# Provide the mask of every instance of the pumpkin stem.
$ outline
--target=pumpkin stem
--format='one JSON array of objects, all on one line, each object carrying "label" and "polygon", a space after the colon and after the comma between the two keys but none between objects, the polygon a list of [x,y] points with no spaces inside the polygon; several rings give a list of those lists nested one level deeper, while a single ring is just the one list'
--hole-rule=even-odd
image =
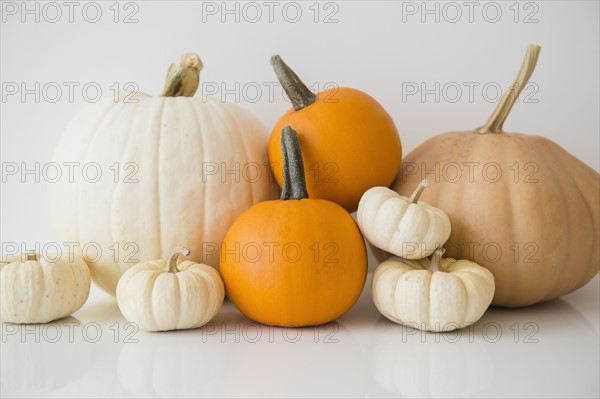
[{"label": "pumpkin stem", "polygon": [[428,179],[425,179],[420,182],[418,186],[411,196],[409,200],[410,204],[416,204],[425,188],[429,185],[429,183]]},{"label": "pumpkin stem", "polygon": [[28,261],[38,261],[39,259],[37,254],[35,253],[26,253],[25,260]]},{"label": "pumpkin stem", "polygon": [[185,53],[172,63],[168,71],[164,88],[160,96],[169,97],[176,97],[180,96],[189,97],[193,97],[199,85],[199,74],[203,67],[203,63],[198,55],[193,53]]},{"label": "pumpkin stem", "polygon": [[271,65],[279,81],[292,103],[294,110],[298,111],[316,102],[317,97],[301,80],[296,74],[282,59],[278,54],[271,57]]},{"label": "pumpkin stem", "polygon": [[283,163],[283,187],[280,200],[299,200],[309,198],[307,192],[304,167],[302,154],[299,139],[296,131],[289,126],[285,126],[282,130],[281,137],[281,144]]},{"label": "pumpkin stem", "polygon": [[514,82],[509,88],[500,101],[492,114],[486,124],[476,129],[474,133],[480,134],[495,133],[503,133],[503,125],[519,95],[531,76],[535,68],[541,49],[540,45],[531,44],[527,49],[522,65]]},{"label": "pumpkin stem", "polygon": [[168,268],[165,272],[173,273],[177,273],[178,272],[177,263],[179,256],[183,255],[184,256],[188,256],[190,255],[190,251],[188,248],[184,247],[178,247],[173,250],[173,251],[169,261]]},{"label": "pumpkin stem", "polygon": [[433,273],[441,271],[439,267],[440,262],[444,253],[445,253],[445,248],[441,247],[438,247],[434,252],[432,256],[430,261],[429,270]]}]

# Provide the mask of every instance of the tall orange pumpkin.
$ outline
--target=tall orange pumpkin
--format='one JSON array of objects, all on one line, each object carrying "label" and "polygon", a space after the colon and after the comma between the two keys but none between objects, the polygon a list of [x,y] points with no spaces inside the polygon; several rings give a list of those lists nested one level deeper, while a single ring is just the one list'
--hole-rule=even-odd
[{"label": "tall orange pumpkin", "polygon": [[531,45],[528,50],[523,64],[515,82],[506,93],[485,125],[474,131],[444,133],[429,139],[406,156],[402,170],[393,188],[402,195],[409,195],[425,174],[439,181],[422,195],[422,200],[444,210],[450,218],[453,231],[445,245],[448,257],[469,259],[487,268],[494,274],[496,287],[493,305],[519,307],[553,299],[583,286],[597,274],[600,266],[600,178],[599,174],[549,139],[538,136],[503,132],[503,124],[518,96],[534,70],[540,50],[539,46]]},{"label": "tall orange pumpkin", "polygon": [[335,88],[324,91],[315,96],[300,79],[283,61],[279,56],[274,56],[271,60],[275,73],[294,106],[277,123],[273,129],[269,144],[269,157],[274,175],[281,188],[283,184],[282,158],[279,146],[280,134],[283,127],[289,125],[298,132],[303,149],[305,168],[307,172],[307,186],[312,198],[325,199],[335,202],[351,213],[357,209],[360,198],[365,191],[374,186],[390,186],[396,176],[402,160],[402,149],[398,132],[392,119],[381,105],[374,99],[365,93],[351,88]]},{"label": "tall orange pumpkin", "polygon": [[349,310],[357,300],[364,286],[367,272],[367,257],[364,242],[357,225],[349,214],[340,206],[327,200],[309,199],[306,188],[303,163],[298,136],[291,128],[285,127],[281,135],[284,171],[284,183],[280,200],[262,202],[251,207],[236,220],[228,232],[222,245],[220,264],[220,269],[229,298],[240,311],[253,320],[266,324],[290,327],[318,325],[334,320]]}]

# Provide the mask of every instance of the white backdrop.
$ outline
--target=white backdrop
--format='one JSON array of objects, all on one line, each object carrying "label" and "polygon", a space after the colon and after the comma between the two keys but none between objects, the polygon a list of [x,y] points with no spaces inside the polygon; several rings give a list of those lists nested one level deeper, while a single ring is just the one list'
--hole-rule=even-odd
[{"label": "white backdrop", "polygon": [[598,1],[472,2],[394,2],[390,1],[286,2],[214,2],[168,1],[41,3],[2,2],[1,47],[1,153],[2,169],[0,241],[33,244],[56,240],[51,224],[47,204],[47,184],[33,174],[7,173],[15,165],[32,169],[49,161],[64,126],[88,102],[94,100],[98,87],[106,96],[131,81],[142,91],[159,94],[170,62],[184,52],[198,52],[204,61],[201,91],[210,91],[230,102],[238,102],[256,114],[269,129],[289,105],[278,86],[270,89],[276,80],[269,64],[269,56],[278,52],[308,84],[321,88],[328,83],[358,88],[370,94],[386,107],[398,126],[405,153],[429,137],[448,130],[470,130],[484,123],[498,98],[497,87],[506,88],[515,76],[528,43],[539,43],[543,49],[530,87],[526,87],[521,102],[515,106],[505,126],[506,130],[543,135],[555,141],[595,169],[599,169],[599,5]]}]

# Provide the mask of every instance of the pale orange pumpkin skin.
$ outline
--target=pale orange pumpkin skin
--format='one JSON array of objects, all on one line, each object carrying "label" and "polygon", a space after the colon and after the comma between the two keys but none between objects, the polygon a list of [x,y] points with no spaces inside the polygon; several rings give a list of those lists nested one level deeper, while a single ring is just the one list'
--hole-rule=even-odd
[{"label": "pale orange pumpkin skin", "polygon": [[[365,245],[357,225],[346,211],[335,203],[324,200],[302,199],[304,200],[268,201],[257,204],[245,212],[230,228],[223,243],[220,268],[228,296],[238,309],[248,317],[263,324],[285,326],[307,326],[324,324],[340,317],[352,307],[360,295],[365,283],[367,271],[367,261]],[[257,244],[262,250],[262,256],[255,263],[248,260],[254,260],[256,251],[248,252],[249,256],[236,258],[232,252],[228,256],[225,251],[234,249],[237,242],[242,253],[243,246]],[[269,256],[268,246],[276,244],[272,251],[273,257]],[[295,260],[297,247],[301,248],[302,254]],[[289,252],[286,256],[284,248],[287,244]]]},{"label": "pale orange pumpkin skin", "polygon": [[[511,307],[521,307],[553,299],[570,292],[586,284],[599,272],[600,264],[600,175],[554,142],[539,136],[503,133],[477,134],[470,132],[454,132],[432,137],[406,156],[401,172],[392,188],[402,195],[409,195],[416,184],[425,176],[435,181],[435,172],[429,172],[439,166],[438,181],[422,194],[422,200],[442,209],[449,215],[452,225],[452,232],[445,246],[447,256],[467,258],[489,269],[495,275],[496,291],[492,305]],[[446,176],[442,170],[452,162],[462,165],[462,177],[456,181],[455,169],[446,168]],[[468,165],[464,162],[472,162],[473,174],[470,180]],[[485,178],[482,172],[485,165],[491,165]],[[503,175],[494,183],[497,168]],[[498,246],[503,252],[498,259],[495,250]],[[482,251],[486,244],[489,252]],[[514,169],[519,170],[518,178]]]}]

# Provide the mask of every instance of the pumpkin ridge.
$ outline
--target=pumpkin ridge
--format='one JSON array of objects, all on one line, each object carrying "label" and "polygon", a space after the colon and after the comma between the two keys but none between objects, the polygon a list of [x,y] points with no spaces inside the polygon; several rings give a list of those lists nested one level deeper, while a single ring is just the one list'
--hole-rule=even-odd
[{"label": "pumpkin ridge", "polygon": [[469,291],[463,279],[463,278],[460,277],[452,273],[448,273],[458,280],[459,281],[464,293],[464,298],[465,302],[463,307],[462,305],[462,319],[459,324],[462,325],[471,320],[467,320],[467,319],[470,315],[470,308]]},{"label": "pumpkin ridge", "polygon": [[[115,184],[114,189],[111,196],[111,200],[108,209],[108,215],[109,221],[111,242],[118,242],[117,238],[119,234],[115,234],[114,229],[115,224],[113,214],[114,205],[116,202],[116,198],[122,186],[123,185]],[[129,147],[131,139],[132,134],[126,134],[127,138],[120,157],[119,156],[120,162],[118,165],[125,165],[127,151]],[[134,123],[136,114],[139,109],[138,105],[142,100],[138,100],[137,102],[129,106],[135,107],[136,111],[130,119],[129,127],[124,131],[130,131]]]},{"label": "pumpkin ridge", "polygon": [[[399,283],[402,276],[411,271],[406,271],[398,267],[399,271],[398,275],[393,278],[393,289],[391,290],[392,296],[392,308],[395,318],[400,320],[398,306],[396,299],[397,297],[397,292],[400,284]],[[395,269],[391,264],[385,271],[389,272]]]},{"label": "pumpkin ridge", "polygon": [[398,233],[398,228],[403,215],[405,214],[407,207],[403,201],[397,201],[395,195],[389,195],[386,197],[382,196],[381,202],[377,196],[370,201],[375,203],[375,205],[365,204],[368,209],[373,209],[374,216],[373,220],[379,225],[386,225],[387,217],[380,210],[385,208],[383,207],[390,204],[394,205],[399,202],[401,207],[391,220],[389,220],[389,230],[387,231],[377,229],[376,233],[380,233],[376,237],[375,244],[387,247],[383,250],[389,251],[390,242],[395,241]]},{"label": "pumpkin ridge", "polygon": [[166,96],[161,102],[162,108],[160,112],[160,116],[158,126],[156,157],[156,191],[155,189],[156,199],[157,218],[158,222],[157,229],[158,247],[161,251],[161,255],[168,253],[169,249],[162,248],[166,243],[162,236],[163,235],[161,201],[161,161],[161,146],[162,138],[163,122],[166,111],[167,105],[171,98]]},{"label": "pumpkin ridge", "polygon": [[174,286],[173,299],[174,297],[173,303],[174,303],[172,311],[175,316],[175,319],[173,324],[177,326],[177,328],[181,328],[180,325],[181,320],[186,318],[181,318],[181,311],[185,308],[181,306],[181,302],[180,298],[181,292],[179,281],[179,272],[175,273],[169,273],[173,274]]},{"label": "pumpkin ridge", "polygon": [[[573,178],[575,184],[590,215],[593,220],[592,224],[593,238],[592,243],[593,243],[600,241],[598,225],[600,224],[600,211],[595,216],[594,210],[581,188],[580,181],[584,173],[595,179],[597,183],[600,183],[600,175],[599,174],[576,158],[570,158],[574,161],[583,169],[581,175],[577,174],[578,178]],[[599,268],[597,263],[590,262],[590,266],[583,277],[571,291],[583,286],[597,273]],[[597,192],[600,191],[600,184],[597,184]],[[595,272],[589,277],[590,272]],[[592,244],[592,254],[594,248]],[[598,206],[594,209],[598,210]]]},{"label": "pumpkin ridge", "polygon": [[[191,109],[191,113],[196,115],[196,117],[192,118],[197,127],[195,131],[196,133],[201,132],[202,128],[201,124],[205,122],[205,118],[202,118],[199,107],[195,107],[190,101],[188,104]],[[201,225],[202,237],[205,238],[206,228],[206,211],[207,201],[201,201],[201,211],[199,212],[199,216],[201,219]],[[202,134],[195,134],[192,136],[196,137],[197,141],[202,152],[202,159],[205,163],[207,159],[203,136]],[[206,198],[208,197],[207,193],[210,191],[209,184],[204,184],[202,185],[204,197]],[[199,256],[204,256],[203,251]],[[194,243],[190,243],[189,245],[196,244]],[[209,104],[208,100],[205,104]],[[201,171],[202,169],[202,165],[200,165]],[[210,106],[213,107],[212,103]]]},{"label": "pumpkin ridge", "polygon": [[[107,110],[101,118],[99,118],[98,122],[94,128],[94,132],[90,135],[90,139],[87,144],[83,157],[83,161],[87,162],[88,157],[93,144],[96,140],[100,128],[104,123],[108,116],[112,114],[117,108],[122,108],[117,106],[107,107]],[[80,221],[85,220],[85,219],[81,217],[81,192],[80,185],[78,182],[77,197],[77,221],[73,223],[75,223],[77,227],[77,234],[76,241],[81,241],[81,234]],[[101,285],[104,286],[103,282]]]},{"label": "pumpkin ridge", "polygon": [[[505,162],[510,154],[517,154],[516,156],[521,159],[532,159],[539,162],[539,157],[536,153],[531,151],[531,147],[528,143],[526,136],[518,135],[511,133],[502,133],[507,137],[514,138],[517,145],[512,147],[508,150],[501,153],[502,157],[502,164],[508,165],[510,162]],[[508,285],[516,292],[522,293],[524,290],[522,286],[523,267],[523,263],[520,258],[516,264],[521,267],[515,269],[513,273],[509,273]],[[525,231],[532,225],[526,217],[517,217],[517,212],[510,212],[510,225],[515,227],[515,231]],[[517,210],[523,209],[522,200],[518,200],[517,195],[511,195],[511,190],[502,190],[503,196],[503,203],[509,204],[508,209]],[[520,306],[515,304],[514,298],[508,298],[503,300],[505,306],[509,307]],[[551,285],[542,296],[537,296],[534,302],[538,302],[544,296],[553,289]],[[518,245],[523,244],[518,241]],[[526,183],[519,182],[521,185]],[[494,264],[495,268],[498,265]]]},{"label": "pumpkin ridge", "polygon": [[[213,312],[212,308],[213,309],[218,309],[219,306],[217,298],[220,298],[221,296],[217,294],[217,286],[219,286],[219,283],[215,277],[214,273],[208,270],[199,270],[205,283],[207,287],[207,292],[209,292],[209,295],[204,295],[206,304],[205,307],[207,311]],[[208,320],[203,320],[203,323],[210,321]]]},{"label": "pumpkin ridge", "polygon": [[[153,297],[154,285],[156,280],[160,276],[161,272],[149,272],[147,275],[147,280],[140,282],[147,286],[148,288],[145,293],[145,298],[141,298],[144,303],[153,303],[152,299]],[[151,306],[146,314],[150,319],[148,324],[152,326],[155,330],[157,326],[156,318],[154,312],[155,307]]]},{"label": "pumpkin ridge", "polygon": [[[227,120],[226,118],[227,114],[223,107],[219,107],[217,102],[213,102],[212,107],[216,112],[219,116],[219,121]],[[232,197],[232,190],[227,190],[227,194],[228,208],[232,209],[236,208],[233,205],[235,198]],[[232,123],[228,120],[227,124],[229,125]],[[226,129],[230,132],[231,133],[230,129]]]},{"label": "pumpkin ridge", "polygon": [[[586,213],[593,218],[594,213],[580,187],[578,180],[570,173],[565,174],[572,183],[576,190],[568,190],[571,192],[576,191],[578,196],[585,207]],[[581,286],[581,282],[586,279],[588,273],[591,268],[589,266],[583,270],[580,277],[576,280],[577,284],[571,290],[562,291],[561,295],[568,293]],[[565,160],[560,156],[555,156],[554,159],[558,159],[562,169],[571,171],[573,169],[565,164]],[[555,289],[559,286],[563,276],[567,269],[567,266],[563,266],[556,281]],[[590,242],[594,243],[598,239],[596,236],[596,229],[592,222],[593,240]],[[549,144],[548,147],[553,154],[556,155],[556,146]],[[563,261],[564,265],[568,265],[570,260],[566,259]],[[567,223],[571,226],[571,220],[567,217]],[[565,197],[564,193],[565,191],[561,190],[561,194]],[[595,267],[594,263],[590,262],[591,266]],[[547,301],[547,295],[542,299]],[[565,235],[570,239],[571,239],[571,235]],[[591,252],[593,252],[593,243],[592,245]],[[570,232],[570,229],[565,230]],[[562,183],[560,183],[562,189]]]},{"label": "pumpkin ridge", "polygon": [[[513,273],[509,273],[509,287],[514,287],[515,291],[520,292],[522,290],[520,282],[521,278],[521,270],[517,269]],[[520,208],[519,204],[514,195],[509,195],[511,194],[510,190],[502,190],[504,195],[504,203],[510,204],[508,209],[514,210]],[[517,218],[514,211],[510,213],[510,220],[511,226],[521,226],[524,220],[526,224],[530,224],[522,218]],[[522,143],[526,141],[522,137],[518,137],[518,141]],[[507,151],[502,153],[504,160],[509,152]],[[505,300],[508,306],[513,306],[508,304],[513,301],[511,299]],[[511,148],[510,154],[514,154],[514,148]],[[520,228],[517,228],[517,232],[521,230]],[[530,147],[524,146],[528,149]],[[521,245],[519,242],[517,245]],[[520,264],[520,258],[519,261]]]},{"label": "pumpkin ridge", "polygon": [[[416,237],[415,244],[420,243],[434,239],[439,235],[437,231],[437,226],[433,223],[435,219],[435,214],[434,209],[427,206],[420,207],[420,210],[424,216],[426,229],[423,229],[421,225],[421,231],[420,236]],[[419,252],[420,254],[423,248],[419,248]],[[438,242],[437,244],[441,245],[443,244]]]},{"label": "pumpkin ridge", "polygon": [[[427,272],[426,277],[427,275],[426,282],[423,282],[425,288],[426,288],[427,292],[425,296],[427,299],[427,306],[424,307],[426,313],[422,322],[420,323],[424,323],[427,329],[430,330],[431,326],[429,322],[431,313],[431,307],[432,303],[431,296],[431,286],[433,278],[433,273]],[[422,326],[419,326],[420,330]]]},{"label": "pumpkin ridge", "polygon": [[[26,272],[32,276],[30,279],[27,275],[24,276],[29,283],[27,287],[28,291],[33,292],[37,291],[39,288],[39,282],[42,282],[43,291],[46,292],[46,285],[43,278],[44,276],[43,269],[40,263],[40,267],[38,267],[31,265],[26,261],[23,266],[27,268]],[[28,312],[32,309],[42,310],[40,300],[42,298],[28,295],[22,295],[23,298],[26,298],[24,304],[26,307],[26,311]],[[18,270],[19,264],[13,264],[13,268],[12,272],[18,277],[20,277]],[[15,310],[19,308],[14,308],[10,310]]]},{"label": "pumpkin ridge", "polygon": [[[545,293],[543,297],[536,300],[536,302],[545,301],[552,292],[558,289],[569,264],[569,255],[570,251],[566,253],[568,258],[556,262],[562,266],[555,275],[554,282],[550,290]],[[552,165],[551,160],[558,161],[562,169],[569,170],[565,166],[561,157],[553,157],[552,160],[548,159],[549,155],[548,152],[552,152],[554,155],[553,146],[543,141],[544,142],[546,149],[540,153],[543,159],[546,155],[546,165]],[[572,198],[568,198],[565,194],[565,186],[563,178],[555,178],[554,182],[561,186],[559,191],[563,203],[567,204],[572,201]],[[571,231],[572,222],[571,221],[570,214],[566,215],[561,212],[561,216],[568,227],[564,231]],[[566,241],[566,246],[571,249],[572,236],[569,234],[565,234],[563,239]],[[576,187],[578,192],[580,192],[579,188],[572,177],[570,173],[566,173],[565,175],[571,183],[571,185]],[[567,293],[560,289],[561,295]],[[582,276],[586,274],[584,269]],[[583,198],[580,199],[585,203]]]},{"label": "pumpkin ridge", "polygon": [[[243,146],[242,144],[243,149],[242,153],[244,154],[244,164],[239,167],[242,169],[244,165],[249,165],[248,148],[248,143],[246,138],[242,131],[239,120],[238,120],[237,116],[229,106],[226,107],[224,107],[225,111],[229,118],[235,122],[235,129],[238,140],[243,141]],[[251,197],[250,202],[250,206],[255,203],[254,184],[251,184],[249,192]]]},{"label": "pumpkin ridge", "polygon": [[[44,259],[40,257],[38,264],[33,263],[31,270],[36,272],[37,277],[39,280],[35,285],[39,287],[39,281],[44,288],[46,292],[46,284],[55,284],[59,287],[64,286],[58,279],[57,273],[55,273],[54,265],[52,265]],[[36,303],[35,309],[45,321],[55,317],[58,312],[49,312],[52,308],[45,306],[41,296],[38,296],[36,302],[28,302],[32,305]],[[59,299],[61,298],[54,296],[49,292],[50,298],[61,312],[64,312],[64,302]]]},{"label": "pumpkin ridge", "polygon": [[[212,303],[209,302],[212,297],[212,290],[208,296],[203,294],[211,290],[203,272],[201,269],[194,267],[185,271],[192,276],[186,275],[186,278],[190,277],[196,280],[200,288],[199,292],[193,293],[202,297],[201,306],[198,312],[204,314],[208,311],[213,308]],[[196,324],[204,324],[206,322],[202,316],[197,322]],[[207,301],[207,296],[209,301]]]},{"label": "pumpkin ridge", "polygon": [[[61,266],[54,264],[48,264],[48,266],[52,268],[51,271],[54,279],[58,282],[58,276],[60,276],[60,280],[59,284],[63,289],[64,292],[67,287],[67,282],[64,275],[66,270],[57,270]],[[64,296],[56,298],[56,303],[60,304],[58,309],[62,312],[67,312],[68,308],[68,302]],[[53,319],[55,316],[53,313],[52,315]]]}]

